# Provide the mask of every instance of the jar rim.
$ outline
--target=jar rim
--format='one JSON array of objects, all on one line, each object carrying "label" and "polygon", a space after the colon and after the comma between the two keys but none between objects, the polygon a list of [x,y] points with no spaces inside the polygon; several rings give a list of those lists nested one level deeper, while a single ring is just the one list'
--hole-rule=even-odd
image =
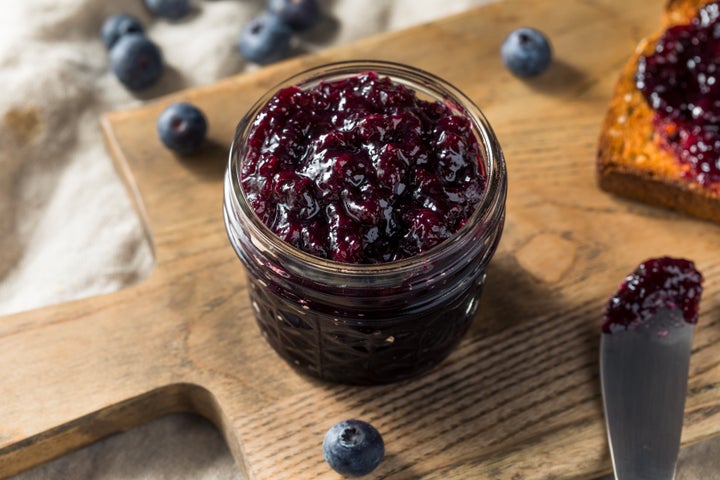
[{"label": "jar rim", "polygon": [[[461,242],[478,223],[488,224],[493,223],[493,217],[503,213],[507,190],[507,175],[504,157],[496,136],[486,117],[470,98],[453,85],[436,75],[416,67],[396,62],[366,59],[327,63],[306,69],[282,80],[263,94],[249,109],[238,124],[230,150],[225,188],[234,198],[255,232],[272,245],[281,255],[296,259],[304,264],[310,265],[321,273],[356,275],[378,275],[416,270],[418,265],[432,262],[441,254]],[[417,92],[419,87],[430,89],[456,105],[468,116],[478,134],[485,168],[486,187],[476,209],[464,225],[441,243],[419,254],[397,260],[368,264],[345,263],[312,255],[282,240],[258,216],[246,200],[242,187],[239,164],[241,159],[237,152],[258,113],[281,88],[292,86],[306,86],[316,82],[360,74],[367,71],[373,71],[394,81],[399,81]]]}]

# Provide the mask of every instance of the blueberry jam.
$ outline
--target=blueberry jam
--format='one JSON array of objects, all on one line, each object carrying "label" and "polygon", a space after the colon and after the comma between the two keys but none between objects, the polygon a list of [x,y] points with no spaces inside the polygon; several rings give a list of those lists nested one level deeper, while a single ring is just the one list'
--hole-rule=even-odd
[{"label": "blueberry jam", "polygon": [[720,188],[720,2],[714,1],[701,8],[690,24],[674,26],[668,29],[657,42],[653,53],[640,57],[636,77],[636,85],[656,112],[655,125],[668,147],[682,164],[687,166],[686,176],[697,179],[700,184],[709,188]]},{"label": "blueberry jam", "polygon": [[444,80],[407,65],[375,61],[351,61],[323,65],[301,72],[264,94],[240,120],[230,152],[224,187],[224,217],[229,240],[247,272],[247,288],[254,317],[265,340],[286,362],[300,372],[328,381],[361,385],[390,383],[415,377],[439,365],[459,344],[475,317],[489,264],[502,237],[508,179],[502,150],[488,121],[470,99]]},{"label": "blueberry jam", "polygon": [[283,88],[274,95],[257,116],[248,135],[246,155],[241,167],[242,186],[250,205],[263,222],[284,241],[312,255],[343,263],[373,264],[404,259],[427,251],[450,237],[462,227],[478,206],[486,186],[480,149],[468,118],[456,114],[458,107],[450,102],[428,101],[418,98],[413,89],[369,71],[338,80],[323,81],[305,88],[295,86]]},{"label": "blueberry jam", "polygon": [[630,330],[650,320],[659,309],[676,309],[682,312],[683,319],[689,323],[696,323],[698,318],[699,304],[701,296],[703,278],[691,261],[666,257],[662,257],[648,260],[639,265],[637,269],[624,280],[616,294],[609,300],[602,329],[605,334],[620,330]]}]

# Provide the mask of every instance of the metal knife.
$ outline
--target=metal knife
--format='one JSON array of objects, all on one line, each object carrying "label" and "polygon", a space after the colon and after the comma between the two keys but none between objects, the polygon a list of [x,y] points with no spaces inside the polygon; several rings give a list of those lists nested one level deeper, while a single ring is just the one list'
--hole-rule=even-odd
[{"label": "metal knife", "polygon": [[606,423],[614,471],[616,480],[670,480],[674,478],[680,443],[692,340],[695,325],[684,321],[682,313],[679,309],[661,308],[645,322],[633,329],[602,333],[600,351],[600,371]]}]

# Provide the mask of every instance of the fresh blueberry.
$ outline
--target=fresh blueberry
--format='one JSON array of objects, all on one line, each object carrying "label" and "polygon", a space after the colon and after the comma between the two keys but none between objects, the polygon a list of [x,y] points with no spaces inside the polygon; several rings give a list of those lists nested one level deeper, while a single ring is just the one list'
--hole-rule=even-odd
[{"label": "fresh blueberry", "polygon": [[552,59],[552,52],[550,44],[546,36],[541,32],[532,28],[524,27],[516,30],[510,33],[501,46],[501,53],[502,59],[506,67],[515,75],[521,77],[532,77],[540,74],[548,68]]},{"label": "fresh blueberry", "polygon": [[347,477],[358,477],[368,474],[378,466],[384,455],[384,443],[380,434],[372,425],[360,420],[351,419],[340,422],[329,429],[324,438],[323,445],[323,452],[326,462],[337,472]]},{"label": "fresh blueberry", "polygon": [[161,51],[155,43],[142,34],[133,33],[121,36],[110,51],[110,67],[120,81],[130,90],[138,91],[148,88],[156,83],[162,75],[164,68]]},{"label": "fresh blueberry", "polygon": [[283,59],[289,52],[292,35],[292,30],[276,16],[271,14],[265,14],[251,20],[242,31],[239,38],[238,46],[243,56],[248,60],[252,62],[264,65]]},{"label": "fresh blueberry", "polygon": [[320,8],[317,0],[268,0],[268,10],[296,31],[301,31],[306,30],[314,26],[320,20]]},{"label": "fresh blueberry", "polygon": [[112,48],[120,37],[127,34],[134,33],[142,34],[144,30],[139,20],[132,16],[127,14],[117,14],[107,18],[103,24],[101,30],[101,36],[105,45],[108,50]]},{"label": "fresh blueberry", "polygon": [[182,155],[189,155],[195,152],[201,147],[205,140],[207,132],[207,122],[205,116],[196,106],[183,102],[171,104],[158,116],[157,127],[158,134],[161,140],[166,147]]},{"label": "fresh blueberry", "polygon": [[190,9],[189,0],[145,0],[145,4],[152,13],[157,16],[172,19],[178,19],[188,14]]}]

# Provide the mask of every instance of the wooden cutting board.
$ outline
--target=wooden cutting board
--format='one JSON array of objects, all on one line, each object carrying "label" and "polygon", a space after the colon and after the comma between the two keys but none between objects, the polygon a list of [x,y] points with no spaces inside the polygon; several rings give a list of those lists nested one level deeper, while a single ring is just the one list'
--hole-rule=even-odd
[{"label": "wooden cutting board", "polygon": [[[621,281],[641,261],[652,256],[669,255],[693,258],[707,279],[693,351],[683,439],[685,446],[720,433],[720,227],[610,196],[596,188],[594,160],[598,131],[618,72],[641,37],[659,28],[663,0],[513,0],[233,77],[213,85],[179,93],[134,110],[111,113],[101,120],[108,147],[145,223],[157,260],[153,274],[137,285],[115,293],[0,318],[0,477],[8,476],[93,441],[170,412],[186,411],[204,414],[217,425],[249,479],[339,478],[322,461],[321,444],[325,431],[338,420],[355,417],[372,422],[384,435],[388,454],[377,471],[377,478],[409,478],[588,479],[611,470],[603,421],[597,363],[600,321],[605,303]],[[492,266],[476,322],[458,350],[438,368],[419,379],[387,386],[365,388],[331,385],[300,376],[276,356],[259,334],[248,304],[244,271],[226,239],[221,213],[223,169],[236,122],[260,94],[286,76],[318,63],[353,58],[389,59],[417,66],[448,79],[475,100],[493,123],[507,156],[509,179],[506,231]],[[157,115],[168,103],[184,99],[204,109],[210,121],[210,144],[194,159],[181,160],[162,148],[153,129]],[[533,25],[550,34],[557,59],[547,75],[524,83],[504,70],[497,51],[504,36],[520,25]]]}]

